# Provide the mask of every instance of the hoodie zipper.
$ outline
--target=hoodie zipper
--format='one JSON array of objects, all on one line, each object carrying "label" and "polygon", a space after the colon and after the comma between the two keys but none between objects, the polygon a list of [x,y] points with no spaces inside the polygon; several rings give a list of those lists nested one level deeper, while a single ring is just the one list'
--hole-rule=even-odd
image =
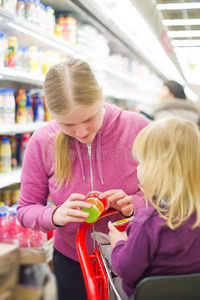
[{"label": "hoodie zipper", "polygon": [[[93,177],[92,166],[91,151],[91,144],[87,144],[88,152],[89,159],[90,163],[90,170],[91,182],[92,192],[93,190]],[[93,239],[93,249],[95,249],[95,239]],[[94,224],[92,227],[93,234],[95,230]]]},{"label": "hoodie zipper", "polygon": [[91,187],[93,191],[93,177],[92,166],[91,151],[91,144],[87,144],[88,152],[89,159],[90,163],[90,169],[91,183]]}]

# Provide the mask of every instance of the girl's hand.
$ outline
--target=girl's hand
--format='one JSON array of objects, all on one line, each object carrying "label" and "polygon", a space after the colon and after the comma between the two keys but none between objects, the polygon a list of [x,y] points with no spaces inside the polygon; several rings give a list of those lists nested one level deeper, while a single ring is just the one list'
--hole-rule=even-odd
[{"label": "girl's hand", "polygon": [[70,195],[70,196],[65,202],[54,211],[52,218],[53,219],[53,223],[57,226],[65,226],[67,223],[72,222],[81,222],[85,221],[85,218],[89,217],[89,213],[81,211],[81,208],[85,207],[86,208],[91,208],[91,204],[84,201],[78,201],[80,200],[84,200],[85,198],[86,197],[82,194],[78,194],[74,193]]},{"label": "girl's hand", "polygon": [[110,203],[111,207],[115,208],[116,210],[121,211],[122,214],[127,217],[132,215],[134,211],[132,200],[132,196],[127,196],[127,194],[122,190],[110,190],[100,194],[99,197],[100,199],[107,198],[107,199]]},{"label": "girl's hand", "polygon": [[122,240],[126,241],[128,237],[127,236],[126,232],[121,232],[117,230],[114,226],[110,220],[108,223],[109,230],[110,228],[109,234],[110,238],[110,242],[113,249],[114,248],[117,242],[121,240]]}]

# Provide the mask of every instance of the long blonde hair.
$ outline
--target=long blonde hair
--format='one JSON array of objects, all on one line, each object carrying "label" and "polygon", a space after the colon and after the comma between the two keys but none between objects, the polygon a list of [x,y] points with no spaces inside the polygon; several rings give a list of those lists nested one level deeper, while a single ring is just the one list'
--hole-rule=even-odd
[{"label": "long blonde hair", "polygon": [[[194,228],[200,225],[200,140],[200,133],[196,124],[182,119],[169,118],[153,122],[142,130],[135,139],[133,147],[133,154],[142,167],[142,174],[144,174],[144,183],[143,185],[145,196],[157,210],[160,216],[166,220],[169,227],[173,229],[181,225],[183,221],[187,220],[193,212],[196,212],[196,221],[192,228]],[[167,199],[167,206],[162,206],[162,199]]]},{"label": "long blonde hair", "polygon": [[[52,67],[50,69],[46,75],[44,82],[44,87],[45,101],[48,108],[51,113],[63,115],[71,113],[75,105],[84,105],[89,107],[103,99],[102,90],[97,81],[88,63],[80,59],[71,58]],[[54,175],[56,179],[56,184],[59,184],[59,188],[63,184],[67,184],[72,178],[72,164],[70,156],[70,152],[69,137],[60,130],[57,135],[55,147],[55,157],[56,167]]]}]

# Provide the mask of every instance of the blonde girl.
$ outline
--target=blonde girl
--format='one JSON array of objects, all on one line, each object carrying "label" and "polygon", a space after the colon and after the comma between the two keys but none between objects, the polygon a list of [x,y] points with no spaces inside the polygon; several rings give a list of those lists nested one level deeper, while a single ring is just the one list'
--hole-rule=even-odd
[{"label": "blonde girl", "polygon": [[153,122],[142,130],[135,139],[133,146],[133,154],[139,164],[137,168],[137,174],[141,188],[144,192],[147,206],[136,213],[133,219],[127,228],[126,235],[119,233],[109,221],[111,244],[113,248],[112,255],[112,261],[114,269],[121,278],[124,291],[129,296],[133,293],[137,284],[141,279],[149,276],[160,275],[195,273],[200,272],[200,188],[199,180],[200,176],[200,133],[196,124],[182,119],[169,118]]},{"label": "blonde girl", "polygon": [[[89,208],[91,204],[85,203],[85,197],[89,191],[95,190],[102,192],[102,198],[107,197],[111,205],[119,211],[118,215],[110,217],[112,221],[129,216],[145,203],[138,200],[142,194],[138,187],[138,180],[136,174],[137,162],[132,159],[131,154],[132,144],[136,136],[148,123],[146,119],[134,113],[125,111],[113,105],[104,103],[103,91],[96,79],[89,64],[82,60],[73,58],[54,66],[48,71],[44,83],[44,90],[46,105],[55,119],[34,133],[27,147],[22,169],[20,198],[18,204],[18,219],[24,227],[42,230],[46,232],[54,230],[54,254],[53,258],[54,270],[57,279],[59,300],[67,299],[74,300],[83,300],[87,298],[82,274],[76,250],[76,234],[81,222],[88,218],[88,213],[81,211],[83,207]],[[101,220],[95,224],[95,230],[108,233],[107,221]],[[94,245],[90,237],[91,229],[86,238],[86,243],[89,253],[92,253]],[[56,207],[46,206],[49,192]]]}]

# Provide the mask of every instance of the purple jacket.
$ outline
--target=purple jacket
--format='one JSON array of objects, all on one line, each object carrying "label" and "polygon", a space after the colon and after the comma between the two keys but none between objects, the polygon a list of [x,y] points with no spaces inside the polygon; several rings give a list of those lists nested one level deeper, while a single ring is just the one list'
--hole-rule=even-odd
[{"label": "purple jacket", "polygon": [[[134,139],[140,130],[148,124],[148,121],[140,115],[132,112],[125,111],[113,105],[105,104],[105,111],[103,123],[92,144],[91,159],[89,157],[87,144],[82,144],[73,138],[70,138],[70,143],[73,166],[73,170],[72,174],[74,179],[67,186],[57,190],[54,177],[55,166],[54,149],[55,134],[59,129],[55,120],[36,131],[32,136],[27,147],[23,163],[21,179],[21,189],[18,204],[18,218],[22,226],[30,228],[37,229],[47,232],[55,229],[54,240],[54,245],[57,250],[68,257],[78,261],[78,257],[76,251],[76,236],[80,223],[69,223],[63,227],[56,227],[52,221],[52,214],[56,208],[46,206],[49,193],[55,205],[58,206],[64,203],[72,193],[80,193],[85,195],[93,189],[101,192],[113,189],[123,189],[127,195],[133,195],[133,201],[135,212],[145,204],[141,197],[141,193],[138,189],[138,181],[136,171],[137,163],[133,160],[131,152]],[[112,221],[122,219],[122,215],[118,214],[99,221],[95,225],[95,230],[108,233],[108,218]],[[88,233],[86,239],[86,243],[89,253],[92,253],[93,247],[92,239],[90,238],[91,228]]]},{"label": "purple jacket", "polygon": [[193,229],[190,228],[195,222],[195,213],[183,224],[175,230],[171,230],[168,226],[165,225],[166,221],[158,216],[157,212],[149,203],[149,207],[140,209],[135,215],[133,219],[127,227],[128,241],[118,241],[114,248],[111,255],[112,265],[118,276],[122,278],[122,287],[128,296],[132,295],[138,282],[142,279],[149,276],[185,274],[196,273],[200,273],[200,227]]}]

